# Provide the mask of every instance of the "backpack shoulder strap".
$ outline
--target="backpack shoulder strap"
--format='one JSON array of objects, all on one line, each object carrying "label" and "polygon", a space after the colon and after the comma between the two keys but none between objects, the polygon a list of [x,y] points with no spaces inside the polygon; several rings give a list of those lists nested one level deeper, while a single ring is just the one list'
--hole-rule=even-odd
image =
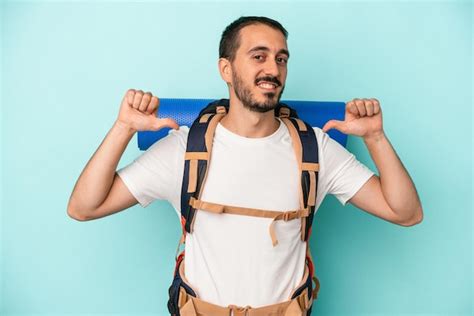
[{"label": "backpack shoulder strap", "polygon": [[214,133],[218,123],[228,111],[228,100],[222,99],[208,104],[205,108],[201,110],[198,116],[193,123],[188,134],[185,158],[185,162],[181,192],[181,221],[184,231],[191,233],[193,229],[195,210],[189,203],[192,197],[198,200],[202,192],[202,188],[206,178],[211,154]]},{"label": "backpack shoulder strap", "polygon": [[[189,130],[188,138],[185,156],[185,162],[181,194],[181,220],[184,232],[192,233],[196,209],[190,204],[191,199],[200,200],[201,193],[206,177],[211,155],[213,137],[217,124],[229,110],[229,99],[220,99],[209,104],[201,111]],[[301,176],[300,209],[309,209],[309,217],[302,217],[302,223],[301,236],[302,240],[307,241],[311,232],[312,221],[314,215],[319,165],[317,140],[313,129],[309,124],[298,118],[296,111],[284,103],[280,103],[275,110],[275,114],[279,116],[287,127],[291,136]]]},{"label": "backpack shoulder strap", "polygon": [[278,111],[278,115],[286,125],[290,133],[301,177],[300,206],[303,209],[309,209],[309,216],[302,219],[301,237],[303,241],[308,241],[311,231],[315,208],[319,168],[318,145],[316,136],[314,130],[311,125],[302,120],[297,117],[296,112],[286,105],[282,104]]}]

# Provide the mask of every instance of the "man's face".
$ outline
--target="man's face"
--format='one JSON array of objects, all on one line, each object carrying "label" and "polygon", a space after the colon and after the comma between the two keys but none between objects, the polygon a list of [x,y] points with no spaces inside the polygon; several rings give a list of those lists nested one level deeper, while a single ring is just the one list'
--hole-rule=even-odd
[{"label": "man's face", "polygon": [[240,30],[240,45],[236,53],[235,59],[232,63],[232,88],[234,94],[242,103],[244,107],[252,111],[264,113],[274,109],[278,104],[284,89],[287,73],[287,65],[289,54],[285,37],[281,32],[266,25],[261,24],[247,26]]}]

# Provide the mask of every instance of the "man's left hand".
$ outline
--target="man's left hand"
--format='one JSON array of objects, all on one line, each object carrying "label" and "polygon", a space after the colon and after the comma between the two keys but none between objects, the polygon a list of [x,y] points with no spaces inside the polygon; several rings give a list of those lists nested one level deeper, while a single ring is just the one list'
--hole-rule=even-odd
[{"label": "man's left hand", "polygon": [[356,98],[346,103],[345,112],[345,121],[333,120],[328,121],[324,126],[322,130],[326,132],[330,129],[334,128],[345,134],[359,136],[366,139],[383,135],[382,113],[379,101],[375,98],[367,99],[360,99]]}]

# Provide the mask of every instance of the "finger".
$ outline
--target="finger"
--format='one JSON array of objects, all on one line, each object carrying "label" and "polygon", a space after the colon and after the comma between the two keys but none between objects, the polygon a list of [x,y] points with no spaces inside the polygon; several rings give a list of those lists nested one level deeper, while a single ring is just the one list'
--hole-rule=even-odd
[{"label": "finger", "polygon": [[374,115],[379,113],[381,110],[380,106],[380,102],[376,99],[374,98],[370,99],[373,101],[374,105]]},{"label": "finger", "polygon": [[359,117],[360,115],[361,117],[366,115],[366,113],[365,106],[363,101],[359,99],[356,99],[355,104],[356,102],[357,109],[359,113]]},{"label": "finger", "polygon": [[158,107],[159,103],[159,101],[158,97],[154,96],[153,95],[146,111],[149,114],[153,113]]},{"label": "finger", "polygon": [[143,95],[143,91],[141,90],[137,90],[134,97],[133,104],[133,108],[137,109],[138,111]]},{"label": "finger", "polygon": [[133,89],[129,89],[126,94],[126,98],[128,105],[132,105],[133,103],[134,96],[135,94],[135,90]]},{"label": "finger", "polygon": [[149,104],[152,97],[152,94],[150,92],[146,92],[143,96],[143,97],[139,106],[139,110],[143,112],[145,112]]},{"label": "finger", "polygon": [[373,116],[374,112],[374,105],[372,101],[371,100],[367,100],[369,101],[366,101],[365,105],[367,116]]},{"label": "finger", "polygon": [[331,129],[336,129],[342,132],[344,132],[345,128],[345,125],[343,121],[334,120],[330,120],[322,127],[323,132],[326,132]]},{"label": "finger", "polygon": [[354,102],[355,101],[349,101],[347,104],[347,110],[351,113],[355,115],[358,115],[358,111],[356,106]]}]

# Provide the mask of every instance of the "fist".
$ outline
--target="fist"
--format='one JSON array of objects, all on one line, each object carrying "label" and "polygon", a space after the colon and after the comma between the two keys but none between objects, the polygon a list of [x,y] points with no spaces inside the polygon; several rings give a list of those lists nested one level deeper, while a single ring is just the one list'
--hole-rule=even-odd
[{"label": "fist", "polygon": [[382,114],[380,103],[377,99],[373,98],[368,99],[366,98],[360,99],[356,98],[346,103],[345,112],[345,117],[344,121],[335,120],[331,120],[326,123],[322,129],[325,132],[334,128],[345,134],[359,136],[366,138],[381,134],[383,133]]},{"label": "fist", "polygon": [[179,126],[176,121],[170,118],[159,118],[157,114],[159,103],[159,99],[150,92],[145,93],[141,90],[129,89],[123,97],[117,121],[135,131],[156,131],[166,127],[177,129],[179,129]]}]

